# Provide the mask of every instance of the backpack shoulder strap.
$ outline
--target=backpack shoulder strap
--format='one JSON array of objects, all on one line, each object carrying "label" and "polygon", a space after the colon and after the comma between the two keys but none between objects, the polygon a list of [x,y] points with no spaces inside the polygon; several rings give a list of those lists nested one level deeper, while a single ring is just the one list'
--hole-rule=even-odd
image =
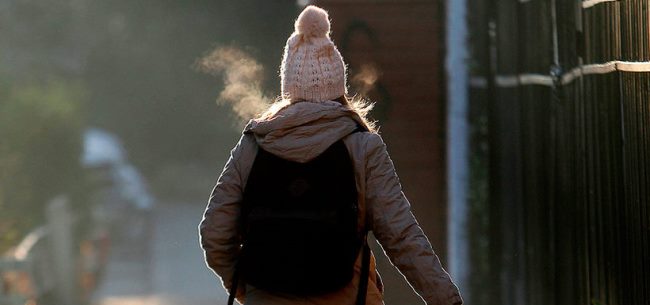
[{"label": "backpack shoulder strap", "polygon": [[231,281],[231,285],[227,304],[229,305],[233,305],[237,292],[239,281],[239,271],[238,264],[236,263]]},{"label": "backpack shoulder strap", "polygon": [[[366,305],[367,290],[369,277],[370,257],[371,252],[368,244],[368,240],[367,235],[368,235],[367,216],[364,216],[363,232],[362,245],[362,255],[361,270],[360,274],[358,291],[355,305]],[[359,132],[368,132],[368,129],[361,125],[362,124],[357,124],[357,126],[349,135]]]},{"label": "backpack shoulder strap", "polygon": [[357,296],[356,305],[365,305],[366,301],[368,282],[369,277],[370,257],[370,248],[368,244],[367,237],[367,231],[365,231],[363,239],[362,260],[361,270],[359,282],[359,288]]}]

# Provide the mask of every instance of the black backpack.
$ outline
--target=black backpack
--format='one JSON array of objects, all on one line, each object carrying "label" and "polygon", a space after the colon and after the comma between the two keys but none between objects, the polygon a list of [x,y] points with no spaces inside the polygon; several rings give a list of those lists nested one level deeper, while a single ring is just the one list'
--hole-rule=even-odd
[{"label": "black backpack", "polygon": [[246,283],[266,291],[301,296],[317,296],[341,289],[352,280],[355,262],[360,250],[364,249],[362,274],[357,303],[364,304],[368,273],[369,251],[366,242],[366,234],[358,230],[358,205],[354,166],[343,141],[339,140],[317,157],[304,164],[283,159],[259,148],[244,190],[241,214],[243,245],[230,292],[229,305],[233,300],[240,275]]}]

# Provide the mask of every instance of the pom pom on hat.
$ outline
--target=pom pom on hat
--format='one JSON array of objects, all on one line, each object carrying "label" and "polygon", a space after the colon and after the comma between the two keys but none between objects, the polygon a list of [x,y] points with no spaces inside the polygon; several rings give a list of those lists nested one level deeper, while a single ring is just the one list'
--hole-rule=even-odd
[{"label": "pom pom on hat", "polygon": [[295,22],[295,30],[289,38],[285,47],[280,71],[281,81],[281,96],[292,101],[302,100],[319,102],[331,100],[344,96],[347,92],[346,79],[346,68],[340,53],[329,36],[330,28],[329,16],[326,11],[318,7],[310,5],[304,9]]},{"label": "pom pom on hat", "polygon": [[295,32],[302,34],[309,37],[328,37],[330,29],[330,23],[328,13],[324,10],[316,6],[310,5],[304,9],[297,19],[295,23]]}]

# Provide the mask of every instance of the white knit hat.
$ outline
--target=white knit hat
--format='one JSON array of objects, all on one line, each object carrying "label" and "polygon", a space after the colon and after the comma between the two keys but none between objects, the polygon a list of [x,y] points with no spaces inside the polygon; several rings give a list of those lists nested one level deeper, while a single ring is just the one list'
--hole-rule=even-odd
[{"label": "white knit hat", "polygon": [[281,85],[282,97],[292,100],[321,101],[333,100],[347,94],[346,79],[346,67],[339,51],[329,37],[330,27],[329,17],[326,11],[315,6],[310,5],[303,10],[296,21],[294,32],[287,41],[281,66]]}]

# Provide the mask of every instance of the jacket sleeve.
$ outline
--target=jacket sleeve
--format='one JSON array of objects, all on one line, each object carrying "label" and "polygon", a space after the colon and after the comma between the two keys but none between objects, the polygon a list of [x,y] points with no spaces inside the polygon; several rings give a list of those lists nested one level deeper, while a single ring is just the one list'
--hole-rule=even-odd
[{"label": "jacket sleeve", "polygon": [[[239,254],[241,241],[238,229],[238,221],[240,213],[240,205],[243,195],[243,182],[240,161],[246,142],[245,134],[233,149],[227,162],[213,189],[206,209],[199,227],[200,243],[204,251],[205,260],[209,268],[213,270],[221,279],[224,287],[229,291],[234,270],[234,266]],[[239,300],[243,299],[243,285],[239,285],[237,296]]]},{"label": "jacket sleeve", "polygon": [[409,203],[403,192],[397,175],[384,143],[379,135],[373,134],[367,142],[366,177],[366,199],[373,232],[382,247],[391,261],[406,278],[409,283],[428,305],[450,305],[463,303],[458,289],[442,266],[430,243],[411,212]]}]

